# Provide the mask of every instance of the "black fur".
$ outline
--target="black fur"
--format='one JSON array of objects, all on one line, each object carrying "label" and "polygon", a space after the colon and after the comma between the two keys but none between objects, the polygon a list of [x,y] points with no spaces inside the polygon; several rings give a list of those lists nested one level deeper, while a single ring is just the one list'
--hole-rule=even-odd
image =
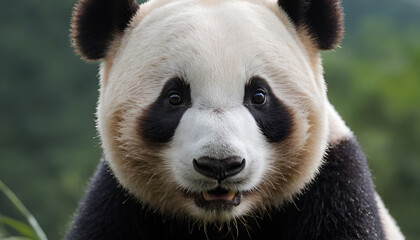
[{"label": "black fur", "polygon": [[238,232],[233,225],[230,232],[225,228],[221,230],[213,226],[201,227],[184,222],[180,220],[162,216],[144,208],[121,188],[104,162],[101,162],[87,192],[85,197],[80,206],[72,227],[66,236],[67,240],[89,240],[174,239],[194,240],[205,239],[243,239],[324,240],[350,240],[358,239],[363,240],[384,239],[384,234],[380,221],[374,195],[374,189],[365,157],[355,139],[345,140],[331,147],[327,159],[319,174],[314,181],[303,194],[297,197],[294,204],[288,204],[280,210],[273,211],[261,218],[247,219],[248,229],[238,220]]},{"label": "black fur", "polygon": [[[78,53],[86,59],[91,60],[97,60],[105,57],[109,46],[116,36],[121,34],[127,26],[139,7],[135,0],[79,0],[73,12],[72,23],[72,32],[71,37]],[[292,21],[299,27],[303,26],[307,27],[310,33],[318,43],[319,48],[324,50],[334,48],[340,41],[343,35],[343,15],[340,0],[278,0],[278,4],[288,13]]]},{"label": "black fur", "polygon": [[344,30],[343,13],[340,0],[278,0],[279,5],[289,16],[292,21],[298,28],[302,27],[307,29],[318,45],[319,49],[324,50],[332,49],[336,47],[342,39]]},{"label": "black fur", "polygon": [[72,30],[71,37],[78,53],[86,59],[91,60],[97,60],[105,57],[109,46],[116,36],[122,33],[129,23],[131,19],[137,11],[139,7],[135,0],[79,0],[73,12],[72,21]]},{"label": "black fur", "polygon": [[[172,78],[165,84],[158,98],[148,109],[144,115],[140,118],[139,129],[140,135],[148,141],[156,143],[166,143],[172,138],[179,123],[184,113],[191,105],[191,99],[190,86],[179,78]],[[168,98],[170,94],[176,92],[182,99],[182,104],[176,106],[170,105]]]},{"label": "black fur", "polygon": [[[269,142],[279,142],[285,139],[289,134],[291,130],[292,125],[291,116],[287,108],[280,100],[276,98],[267,82],[263,79],[259,77],[253,77],[250,81],[245,87],[244,104],[252,114],[258,125],[261,130],[266,137]],[[264,104],[260,105],[252,104],[252,98],[254,93],[261,88],[266,94],[266,100]]]}]

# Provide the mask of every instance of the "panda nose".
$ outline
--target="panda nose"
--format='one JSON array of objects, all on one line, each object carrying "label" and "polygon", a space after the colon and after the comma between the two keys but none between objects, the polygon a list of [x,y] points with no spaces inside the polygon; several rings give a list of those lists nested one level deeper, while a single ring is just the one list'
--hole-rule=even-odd
[{"label": "panda nose", "polygon": [[217,180],[219,183],[226,178],[233,176],[237,174],[244,169],[245,165],[245,159],[238,156],[234,156],[229,158],[221,159],[217,159],[209,157],[202,157],[198,159],[193,159],[193,165],[195,170],[203,175]]}]

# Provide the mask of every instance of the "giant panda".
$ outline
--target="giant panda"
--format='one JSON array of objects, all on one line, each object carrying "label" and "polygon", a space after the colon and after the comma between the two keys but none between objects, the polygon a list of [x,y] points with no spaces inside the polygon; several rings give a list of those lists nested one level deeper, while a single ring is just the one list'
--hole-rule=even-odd
[{"label": "giant panda", "polygon": [[344,239],[405,239],[375,191],[365,156],[351,131],[328,101],[319,51],[333,49],[339,44],[343,34],[343,15],[340,0],[200,0],[151,0],[139,6],[135,0],[79,0],[73,11],[71,38],[78,54],[88,61],[102,60],[100,71],[100,94],[97,110],[97,125],[104,154],[65,238],[71,240],[85,239],[100,240],[113,239]]}]

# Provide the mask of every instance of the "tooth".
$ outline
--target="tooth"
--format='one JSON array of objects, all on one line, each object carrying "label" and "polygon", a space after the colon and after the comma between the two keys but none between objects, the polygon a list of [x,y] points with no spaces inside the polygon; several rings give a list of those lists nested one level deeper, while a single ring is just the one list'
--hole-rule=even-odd
[{"label": "tooth", "polygon": [[203,198],[207,201],[211,201],[211,198],[209,193],[205,191],[203,193]]},{"label": "tooth", "polygon": [[235,192],[231,190],[232,191],[230,191],[226,194],[227,196],[226,195],[227,200],[233,201],[235,196]]}]

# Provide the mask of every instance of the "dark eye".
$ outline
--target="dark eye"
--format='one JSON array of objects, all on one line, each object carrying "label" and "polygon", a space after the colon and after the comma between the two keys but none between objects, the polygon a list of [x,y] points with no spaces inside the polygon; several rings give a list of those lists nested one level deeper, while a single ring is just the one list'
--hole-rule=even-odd
[{"label": "dark eye", "polygon": [[265,94],[264,90],[260,89],[256,91],[252,97],[251,102],[252,104],[261,105],[265,103],[266,99],[266,92]]},{"label": "dark eye", "polygon": [[176,106],[181,105],[183,102],[183,100],[179,93],[175,92],[170,92],[172,93],[169,93],[168,97],[168,101],[171,105]]}]

